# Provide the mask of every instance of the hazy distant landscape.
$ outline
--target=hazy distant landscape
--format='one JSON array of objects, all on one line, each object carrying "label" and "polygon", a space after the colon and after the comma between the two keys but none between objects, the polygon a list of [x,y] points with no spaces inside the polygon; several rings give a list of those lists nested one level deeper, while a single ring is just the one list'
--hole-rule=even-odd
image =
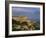
[{"label": "hazy distant landscape", "polygon": [[36,8],[28,7],[12,7],[12,31],[18,31],[31,30],[40,30],[40,8]]}]

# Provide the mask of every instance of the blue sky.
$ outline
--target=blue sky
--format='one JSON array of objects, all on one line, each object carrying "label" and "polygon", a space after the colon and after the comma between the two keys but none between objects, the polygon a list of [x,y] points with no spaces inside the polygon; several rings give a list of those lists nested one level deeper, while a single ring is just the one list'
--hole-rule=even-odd
[{"label": "blue sky", "polygon": [[12,7],[12,16],[26,16],[30,19],[32,19],[37,20],[35,19],[40,20],[40,8],[37,8],[33,7],[35,8],[31,7]]}]

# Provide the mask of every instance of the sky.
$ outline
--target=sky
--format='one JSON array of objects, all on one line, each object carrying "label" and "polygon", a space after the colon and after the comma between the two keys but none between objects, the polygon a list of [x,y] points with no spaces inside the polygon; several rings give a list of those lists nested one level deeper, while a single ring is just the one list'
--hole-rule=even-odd
[{"label": "sky", "polygon": [[36,20],[40,20],[40,8],[30,7],[12,7],[12,16],[26,16],[30,19]]}]

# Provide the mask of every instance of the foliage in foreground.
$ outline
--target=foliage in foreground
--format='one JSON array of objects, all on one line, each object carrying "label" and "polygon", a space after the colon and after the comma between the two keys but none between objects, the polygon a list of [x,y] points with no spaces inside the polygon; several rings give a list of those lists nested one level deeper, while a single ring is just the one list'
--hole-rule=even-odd
[{"label": "foliage in foreground", "polygon": [[30,20],[30,22],[27,22],[25,21],[21,23],[22,22],[18,21],[12,19],[12,31],[21,31],[32,30],[40,30],[40,25],[39,21],[37,21],[35,22]]}]

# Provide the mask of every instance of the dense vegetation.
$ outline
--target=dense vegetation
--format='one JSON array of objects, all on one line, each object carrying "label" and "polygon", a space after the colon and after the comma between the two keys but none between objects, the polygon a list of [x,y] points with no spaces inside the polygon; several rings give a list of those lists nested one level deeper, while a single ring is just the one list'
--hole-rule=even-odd
[{"label": "dense vegetation", "polygon": [[30,30],[40,30],[40,22],[38,21],[35,22],[30,20],[32,22],[29,23],[25,21],[21,23],[20,21],[15,21],[17,20],[12,19],[12,31],[19,31]]}]

